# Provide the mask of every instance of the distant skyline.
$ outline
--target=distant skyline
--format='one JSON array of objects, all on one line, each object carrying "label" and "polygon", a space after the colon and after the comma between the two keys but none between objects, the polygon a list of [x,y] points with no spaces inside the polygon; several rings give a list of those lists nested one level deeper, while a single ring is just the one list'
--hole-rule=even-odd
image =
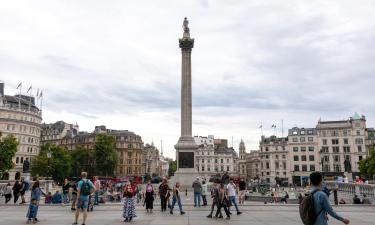
[{"label": "distant skyline", "polygon": [[217,138],[226,138],[231,146],[233,136],[234,147],[237,151],[240,140],[244,139],[248,151],[257,149],[261,134],[259,126],[263,124],[263,131],[266,136],[274,134],[273,123],[277,128],[277,135],[281,135],[281,120],[284,120],[284,136],[291,127],[315,127],[318,120],[336,120],[347,119],[356,112],[366,115],[368,128],[375,126],[375,102],[371,100],[375,83],[375,71],[373,43],[375,39],[375,22],[372,18],[375,10],[375,2],[370,0],[357,2],[347,0],[327,1],[322,0],[312,1],[293,0],[289,1],[225,1],[221,0],[181,1],[123,1],[119,0],[97,1],[65,1],[61,0],[39,1],[14,0],[0,2],[0,80],[4,80],[6,94],[17,94],[16,88],[19,82],[23,82],[23,94],[31,84],[35,95],[37,88],[43,89],[43,119],[45,123],[53,123],[60,120],[70,123],[78,123],[81,131],[93,131],[96,125],[104,125],[111,129],[126,129],[141,135],[144,142],[149,144],[153,140],[158,149],[162,139],[164,154],[169,157],[175,157],[174,145],[180,136],[180,95],[181,53],[177,43],[182,34],[183,17],[188,17],[191,36],[196,39],[192,54],[193,98],[193,135],[206,136],[212,134]]}]

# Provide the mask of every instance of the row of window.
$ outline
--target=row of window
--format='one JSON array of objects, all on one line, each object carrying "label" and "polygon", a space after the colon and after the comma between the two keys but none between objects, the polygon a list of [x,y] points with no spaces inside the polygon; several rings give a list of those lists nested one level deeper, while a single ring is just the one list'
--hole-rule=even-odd
[{"label": "row of window", "polygon": [[[347,129],[342,131],[336,130],[323,130],[318,132],[319,136],[325,137],[330,136],[334,137],[341,136],[350,136],[351,134],[351,130],[347,130]],[[361,130],[356,130],[356,135],[359,136],[362,134]],[[358,128],[361,125],[357,124],[356,124]]]},{"label": "row of window", "polygon": [[309,152],[314,152],[315,148],[313,146],[309,146],[308,148],[304,146],[302,146],[299,148],[300,147],[295,146],[294,148],[293,146],[293,152],[298,152],[300,148],[300,151],[302,152],[306,152],[307,148]]},{"label": "row of window", "polygon": [[[340,147],[338,146],[332,146],[332,152],[335,153],[340,153]],[[322,146],[321,151],[323,153],[329,153],[330,148],[327,146]],[[351,150],[350,146],[343,146],[342,149],[344,153],[349,153]],[[359,152],[362,152],[363,148],[362,150],[362,145],[358,145],[357,147],[356,145],[358,153]]]},{"label": "row of window", "polygon": [[[334,145],[339,145],[340,143],[340,139],[331,139],[331,144]],[[363,138],[355,138],[355,144],[363,144],[364,142]],[[322,139],[322,145],[328,145],[328,140],[326,139]],[[343,140],[342,138],[343,144],[349,144],[349,139],[345,138]]]},{"label": "row of window", "polygon": [[[284,152],[286,150],[285,146],[275,146],[275,151],[283,150]],[[265,148],[265,151],[269,151],[269,147],[267,145]],[[263,151],[263,147],[260,147],[260,151]]]},{"label": "row of window", "polygon": [[[299,140],[301,142],[306,142],[306,138],[304,137],[300,137]],[[312,137],[308,137],[307,140],[309,142],[313,142],[314,140],[314,138]],[[297,137],[293,137],[295,138],[292,138],[292,142],[298,142],[298,138]]]},{"label": "row of window", "polygon": [[[307,172],[308,170],[308,165],[294,165],[294,171],[300,171]],[[311,172],[315,171],[315,165],[309,165],[309,171]],[[301,167],[301,171],[300,169]]]},{"label": "row of window", "polygon": [[[307,132],[304,130],[300,130],[300,135],[305,135],[307,133],[309,135],[313,135],[314,134],[313,130],[307,130]],[[298,135],[298,131],[297,130],[293,130],[292,133],[294,135]]]},{"label": "row of window", "polygon": [[[303,155],[300,157],[298,155],[295,155],[294,157],[294,161],[299,161],[299,160],[301,157],[301,161],[307,161],[307,156],[305,155]],[[314,161],[315,160],[314,155],[309,155],[308,159],[310,160],[308,161]]]},{"label": "row of window", "polygon": [[[230,172],[230,166],[227,166],[225,171],[224,169],[224,166],[221,166],[220,168],[220,172],[225,172],[223,171]],[[205,166],[201,166],[200,168],[198,165],[197,170],[198,168],[198,172],[201,167],[201,170],[200,171],[202,172],[206,171],[205,168]],[[215,172],[219,172],[219,168],[217,167],[215,167]],[[207,167],[207,171],[209,172],[211,171],[211,168],[209,167]]]},{"label": "row of window", "polygon": [[[282,157],[282,159],[286,159],[286,155],[283,154]],[[269,155],[265,155],[265,159],[269,159]],[[279,155],[275,155],[275,158],[278,159],[279,159]],[[263,159],[263,156],[260,156],[261,159]]]},{"label": "row of window", "polygon": [[[33,122],[40,123],[40,120],[30,116],[29,118],[29,116],[25,116],[21,115],[19,116],[15,114],[8,114],[7,117],[8,119],[12,119],[17,120],[17,119],[27,121]],[[6,116],[5,117],[6,119]]]}]

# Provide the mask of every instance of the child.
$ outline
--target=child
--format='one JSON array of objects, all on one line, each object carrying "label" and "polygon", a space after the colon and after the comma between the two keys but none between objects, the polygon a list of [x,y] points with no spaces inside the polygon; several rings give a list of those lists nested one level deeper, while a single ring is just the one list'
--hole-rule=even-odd
[{"label": "child", "polygon": [[36,219],[37,203],[37,200],[36,199],[32,199],[30,203],[28,211],[26,216],[28,219],[27,224],[29,224],[33,222],[35,224],[37,222]]}]

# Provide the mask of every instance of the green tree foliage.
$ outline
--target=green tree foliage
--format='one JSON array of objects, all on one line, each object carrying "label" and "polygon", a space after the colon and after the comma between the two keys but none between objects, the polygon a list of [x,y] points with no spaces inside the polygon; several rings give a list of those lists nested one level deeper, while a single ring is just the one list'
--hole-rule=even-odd
[{"label": "green tree foliage", "polygon": [[172,161],[173,160],[169,161],[169,165],[168,176],[173,176],[177,169],[177,162],[176,160]]},{"label": "green tree foliage", "polygon": [[115,148],[115,137],[110,135],[104,134],[98,134],[96,135],[95,146],[95,156],[96,174],[99,175],[109,176],[113,176],[118,160],[118,156],[117,152]]},{"label": "green tree foliage", "polygon": [[359,163],[359,168],[361,173],[369,177],[371,177],[375,175],[375,147],[373,147],[368,151],[370,151],[370,155],[366,158],[361,160]]},{"label": "green tree foliage", "polygon": [[72,176],[75,177],[79,177],[81,172],[85,171],[86,173],[87,171],[89,175],[91,175],[95,174],[95,170],[94,163],[95,162],[94,153],[92,150],[88,150],[80,146],[76,146],[78,147],[74,150],[70,152],[72,163]]},{"label": "green tree foliage", "polygon": [[[33,176],[42,176],[51,177],[57,181],[61,181],[65,178],[71,174],[71,157],[69,153],[66,149],[62,147],[49,144],[42,145],[38,156],[32,161],[31,166],[31,172]],[[51,151],[51,158],[46,157],[49,150]]]},{"label": "green tree foliage", "polygon": [[12,159],[15,155],[17,151],[18,144],[19,144],[16,138],[12,135],[1,138],[1,132],[0,134],[0,179],[3,175],[3,174],[7,172],[8,170],[13,168],[14,164],[12,161]]}]

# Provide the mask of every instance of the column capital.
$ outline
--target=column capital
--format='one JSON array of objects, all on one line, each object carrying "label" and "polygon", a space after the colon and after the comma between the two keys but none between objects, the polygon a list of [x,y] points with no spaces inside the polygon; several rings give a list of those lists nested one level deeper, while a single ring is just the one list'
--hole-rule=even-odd
[{"label": "column capital", "polygon": [[179,39],[179,47],[183,50],[191,50],[194,46],[194,39],[188,38],[183,38]]}]

